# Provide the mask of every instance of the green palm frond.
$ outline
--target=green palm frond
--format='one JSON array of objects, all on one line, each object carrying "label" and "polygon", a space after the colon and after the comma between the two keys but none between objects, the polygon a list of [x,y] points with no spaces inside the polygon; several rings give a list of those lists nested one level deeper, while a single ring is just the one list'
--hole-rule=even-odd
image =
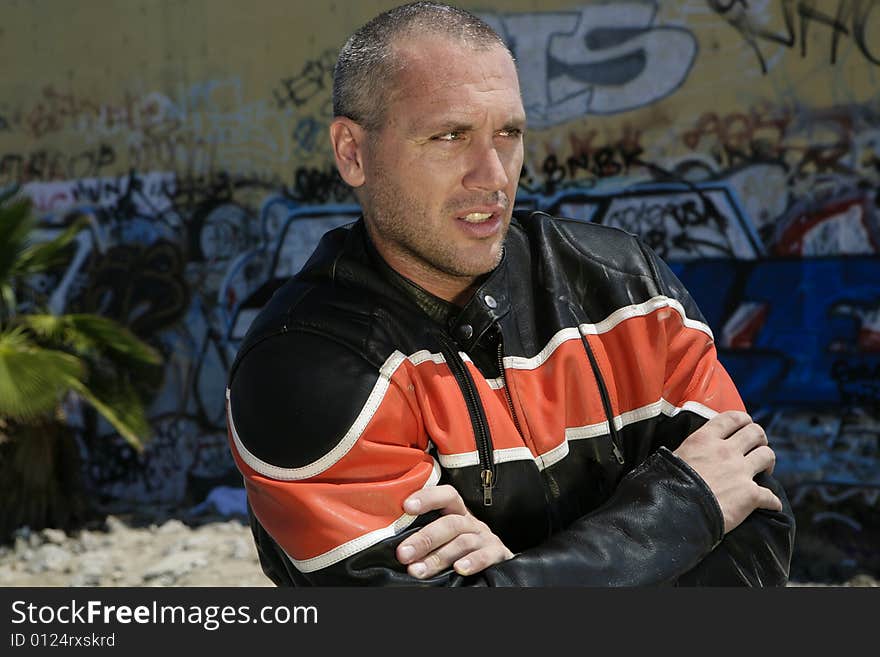
[{"label": "green palm frond", "polygon": [[30,243],[30,235],[38,223],[32,211],[32,200],[19,194],[17,190],[13,189],[0,194],[0,310],[5,309],[5,315],[11,314],[16,306],[15,288],[19,279],[32,274],[43,272],[56,266],[63,266],[69,259],[68,247],[78,234],[89,222],[89,218],[84,215],[80,216],[60,234],[52,239],[34,244]]},{"label": "green palm frond", "polygon": [[25,197],[18,197],[6,194],[0,206],[0,285],[11,285],[11,279],[20,260],[22,254],[27,248],[28,237],[36,224],[36,220],[31,211],[31,200]]},{"label": "green palm frond", "polygon": [[89,225],[89,218],[84,215],[79,215],[76,220],[61,233],[50,240],[27,246],[22,250],[12,272],[13,276],[25,276],[31,274],[43,272],[53,267],[67,264],[69,260],[67,248],[81,230]]},{"label": "green palm frond", "polygon": [[93,379],[87,384],[77,379],[70,379],[68,383],[71,389],[99,412],[130,445],[140,452],[143,448],[143,443],[150,436],[151,430],[140,398],[130,383],[116,379],[111,382],[99,382]]},{"label": "green palm frond", "polygon": [[39,339],[66,347],[78,354],[104,356],[123,366],[134,367],[160,364],[162,359],[159,353],[136,336],[128,329],[110,318],[88,314],[70,314],[58,316],[43,314],[32,314],[18,318],[17,323],[30,329]]},{"label": "green palm frond", "polygon": [[17,299],[14,288],[12,285],[0,280],[0,326],[2,326],[2,321],[17,305]]},{"label": "green palm frond", "polygon": [[30,200],[18,195],[18,190],[0,191],[0,417],[20,422],[37,424],[56,411],[63,396],[71,391],[96,409],[131,445],[140,450],[150,431],[142,399],[135,384],[143,388],[144,383],[162,362],[161,355],[124,326],[109,318],[91,314],[72,314],[57,316],[46,314],[15,314],[16,304],[15,289],[23,277],[63,264],[69,256],[69,246],[90,219],[82,215],[54,239],[32,245],[29,240],[30,234],[37,224]]},{"label": "green palm frond", "polygon": [[75,356],[59,351],[43,348],[35,344],[21,328],[14,328],[0,333],[0,416],[23,422],[28,422],[53,413],[62,397],[70,388],[69,381],[78,380],[85,375],[85,367],[82,361]]}]

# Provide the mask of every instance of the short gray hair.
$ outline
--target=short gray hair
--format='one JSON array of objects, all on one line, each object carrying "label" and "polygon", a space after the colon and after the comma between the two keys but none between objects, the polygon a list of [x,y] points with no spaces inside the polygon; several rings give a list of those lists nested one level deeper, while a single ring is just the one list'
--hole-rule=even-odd
[{"label": "short gray hair", "polygon": [[403,65],[390,56],[396,43],[406,37],[436,35],[459,40],[480,51],[499,46],[510,52],[500,35],[481,19],[468,11],[441,3],[424,1],[402,5],[379,14],[354,32],[341,49],[334,69],[333,90],[333,111],[335,116],[347,117],[369,130],[379,130],[384,120],[384,103],[379,100],[387,97],[386,89]]}]

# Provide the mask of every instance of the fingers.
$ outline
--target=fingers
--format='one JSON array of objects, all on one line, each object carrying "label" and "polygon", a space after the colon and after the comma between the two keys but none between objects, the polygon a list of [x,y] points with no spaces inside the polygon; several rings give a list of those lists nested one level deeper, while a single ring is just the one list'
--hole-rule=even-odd
[{"label": "fingers", "polygon": [[449,568],[452,564],[480,547],[477,534],[467,532],[456,537],[436,550],[409,564],[407,570],[413,576],[421,578],[433,576]]},{"label": "fingers", "polygon": [[465,575],[477,572],[495,563],[514,556],[489,529],[487,525],[472,516],[447,515],[432,522],[405,540],[398,546],[397,553],[398,560],[405,564],[410,575],[420,578],[431,577],[453,566],[459,574]]},{"label": "fingers", "polygon": [[477,520],[471,516],[452,514],[442,517],[430,523],[401,542],[397,549],[397,555],[402,564],[410,564],[424,559],[430,554],[438,550],[461,534],[475,533],[479,529]]},{"label": "fingers", "polygon": [[454,514],[465,515],[468,511],[458,491],[450,485],[441,485],[421,489],[410,495],[404,502],[404,510],[411,515],[417,515],[438,509],[443,515]]},{"label": "fingers", "polygon": [[[740,411],[728,411],[717,415],[700,428],[695,434],[701,434],[701,438],[716,438],[725,439],[728,446],[742,455],[748,455],[758,448],[768,446],[768,438],[763,428],[752,420],[748,414]],[[764,467],[759,468],[755,473],[766,469],[768,473],[772,473],[775,457],[773,461],[765,463]],[[765,450],[761,450],[756,461],[765,462],[767,454]]]},{"label": "fingers", "polygon": [[760,425],[752,422],[738,430],[728,438],[728,442],[736,446],[740,454],[747,454],[758,447],[768,445],[768,440],[765,431]]},{"label": "fingers", "polygon": [[756,508],[764,509],[779,512],[783,511],[783,506],[781,500],[769,489],[756,484],[757,492]]},{"label": "fingers", "polygon": [[458,491],[449,484],[421,489],[410,495],[404,502],[403,506],[406,513],[416,515],[438,510],[444,515],[427,525],[403,541],[396,550],[397,557],[400,562],[408,565],[408,572],[415,577],[428,577],[447,567],[456,559],[462,556],[462,552],[468,539],[463,539],[454,545],[446,548],[442,553],[437,552],[460,535],[472,533],[477,529],[477,520],[470,515]]},{"label": "fingers", "polygon": [[468,575],[479,572],[497,563],[513,558],[514,554],[499,541],[496,545],[482,548],[473,552],[458,560],[453,564],[456,571],[462,575]]},{"label": "fingers", "polygon": [[762,445],[757,447],[745,455],[745,459],[748,465],[753,477],[762,471],[766,471],[768,475],[771,475],[775,467],[776,457],[775,452],[767,445]]},{"label": "fingers", "polygon": [[739,411],[727,411],[718,414],[710,420],[694,433],[705,437],[726,439],[739,430],[751,423],[752,419],[747,413]]},{"label": "fingers", "polygon": [[432,511],[440,511],[442,516],[426,525],[400,543],[396,551],[397,559],[406,566],[409,574],[418,578],[431,577],[453,566],[460,575],[471,574],[506,559],[512,558],[513,554],[491,530],[486,524],[472,516],[455,487],[444,485],[419,490],[408,497],[404,503],[404,511],[412,516]]},{"label": "fingers", "polygon": [[495,563],[511,556],[500,541],[495,541],[488,545],[484,545],[484,541],[478,533],[466,533],[460,535],[428,555],[423,559],[410,564],[407,569],[410,574],[421,579],[434,576],[452,567],[461,575],[467,575],[481,570]]},{"label": "fingers", "polygon": [[753,478],[762,471],[772,475],[777,457],[769,446],[766,434],[760,426],[753,422],[748,414],[738,411],[729,411],[715,416],[685,439],[673,453],[689,464],[705,482],[717,500],[724,516],[724,533],[730,532],[757,508],[780,511],[783,504],[773,492],[760,486]]}]

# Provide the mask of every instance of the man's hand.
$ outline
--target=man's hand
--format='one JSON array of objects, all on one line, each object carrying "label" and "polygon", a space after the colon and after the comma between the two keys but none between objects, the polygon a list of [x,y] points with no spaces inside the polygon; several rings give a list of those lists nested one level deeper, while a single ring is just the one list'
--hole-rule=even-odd
[{"label": "man's hand", "polygon": [[420,579],[433,576],[452,565],[458,574],[467,575],[479,572],[492,565],[513,558],[513,554],[490,529],[487,525],[473,516],[469,511],[455,488],[448,484],[419,490],[406,499],[403,508],[407,514],[417,515],[438,509],[443,516],[427,525],[400,543],[396,553],[400,562],[408,565],[407,571],[411,575]]},{"label": "man's hand", "polygon": [[719,414],[685,439],[674,453],[688,463],[705,481],[717,499],[723,514],[725,534],[735,528],[756,508],[781,511],[782,503],[773,492],[755,482],[754,477],[764,470],[771,475],[775,464],[775,454],[769,446],[764,430],[752,421],[747,413],[736,411],[730,411]]}]

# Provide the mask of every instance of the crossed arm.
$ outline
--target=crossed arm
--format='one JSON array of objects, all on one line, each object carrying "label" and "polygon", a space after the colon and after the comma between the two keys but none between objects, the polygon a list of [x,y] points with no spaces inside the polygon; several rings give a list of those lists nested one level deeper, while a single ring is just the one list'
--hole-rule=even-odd
[{"label": "crossed arm", "polygon": [[[723,518],[725,536],[737,527],[757,508],[780,512],[784,509],[782,502],[772,490],[756,482],[755,478],[760,473],[772,474],[775,463],[775,454],[769,446],[765,432],[745,412],[730,411],[719,414],[688,436],[673,453],[687,463],[702,478],[716,499]],[[470,513],[456,490],[452,486],[444,485],[419,490],[407,498],[403,506],[405,512],[414,515],[438,510],[441,516],[405,539],[397,548],[396,555],[411,576],[420,579],[430,578],[450,568],[464,576],[480,572],[493,565],[511,559],[514,555],[488,527]]]}]

